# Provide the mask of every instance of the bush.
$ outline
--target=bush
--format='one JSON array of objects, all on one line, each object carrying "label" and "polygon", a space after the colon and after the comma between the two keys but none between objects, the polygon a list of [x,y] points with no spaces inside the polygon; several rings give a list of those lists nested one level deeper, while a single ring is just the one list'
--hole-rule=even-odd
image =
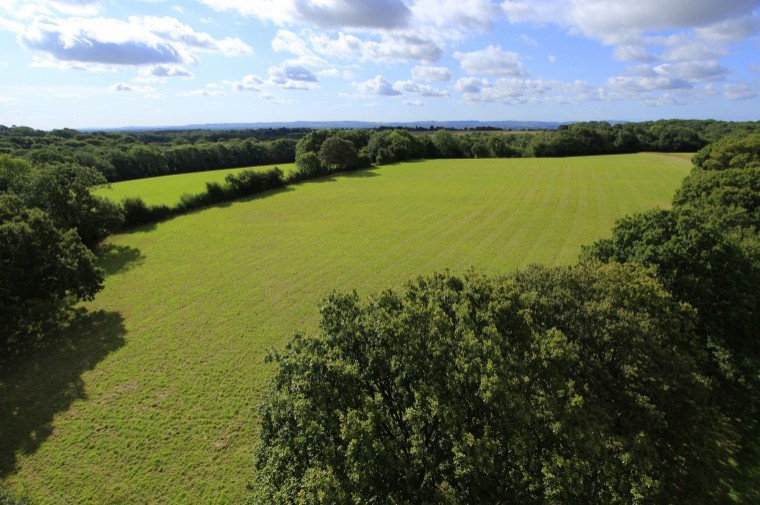
[{"label": "bush", "polygon": [[728,435],[721,431],[718,412],[710,407],[707,383],[699,374],[699,351],[694,349],[694,311],[676,301],[640,267],[592,263],[570,268],[536,268],[502,281],[471,274],[463,278],[443,274],[417,280],[400,292],[386,291],[361,304],[356,294],[332,294],[321,307],[321,334],[311,337],[296,335],[283,352],[272,356],[279,368],[262,405],[253,500],[257,503],[687,503],[721,491],[718,464],[726,455]]},{"label": "bush", "polygon": [[124,216],[124,228],[131,228],[159,221],[168,217],[172,214],[171,209],[165,205],[155,206],[149,206],[139,197],[127,197],[122,203],[122,209]]},{"label": "bush", "polygon": [[285,180],[282,171],[278,167],[265,171],[245,170],[237,173],[227,175],[225,180],[231,194],[232,198],[247,196],[255,194],[271,189],[281,187],[285,185]]},{"label": "bush", "polygon": [[318,177],[327,174],[328,172],[327,168],[323,166],[316,152],[306,152],[296,157],[296,171],[290,174],[289,180],[294,182]]}]

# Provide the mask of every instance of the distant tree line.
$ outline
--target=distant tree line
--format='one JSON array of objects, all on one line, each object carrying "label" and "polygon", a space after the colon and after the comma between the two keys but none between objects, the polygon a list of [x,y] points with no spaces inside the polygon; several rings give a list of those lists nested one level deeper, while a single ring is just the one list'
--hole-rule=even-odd
[{"label": "distant tree line", "polygon": [[275,130],[280,137],[273,140],[260,141],[253,135],[259,130],[250,130],[229,132],[205,131],[124,133],[110,132],[82,133],[68,129],[45,132],[24,127],[0,127],[0,153],[21,157],[35,164],[56,163],[73,163],[96,169],[110,182],[189,172],[294,162],[296,138],[304,132],[300,129],[295,132]]},{"label": "distant tree line", "polygon": [[355,293],[329,295],[320,306],[321,322],[317,335],[296,334],[285,349],[270,356],[278,369],[262,399],[251,503],[685,503],[759,503],[760,487],[757,481],[760,387],[760,133],[721,139],[698,152],[693,170],[676,194],[671,210],[653,210],[620,219],[609,237],[584,248],[579,265],[555,268],[533,267],[503,278],[448,273],[419,278],[399,290],[386,290],[362,302]]},{"label": "distant tree line", "polygon": [[[307,133],[296,145],[296,163],[299,169],[308,172],[322,171],[326,173],[339,167],[319,153],[327,139],[338,138],[348,142],[341,144],[350,163],[343,163],[343,169],[354,169],[372,164],[379,165],[417,159],[463,158],[551,157],[630,153],[644,151],[677,152],[693,152],[726,135],[760,131],[760,123],[731,123],[707,121],[668,120],[642,123],[619,123],[614,125],[604,122],[587,122],[560,126],[558,130],[527,133],[490,133],[456,132],[444,129],[435,129],[431,131],[403,129],[351,130],[318,130]],[[334,143],[328,148],[332,152],[337,150]]]},{"label": "distant tree line", "polygon": [[[587,122],[560,126],[558,130],[526,133],[507,133],[485,128],[456,131],[439,128],[382,128],[357,130],[314,130],[302,129],[152,131],[148,132],[79,132],[70,128],[47,132],[24,127],[0,127],[0,152],[25,159],[34,164],[55,163],[73,163],[96,169],[110,182],[171,174],[229,168],[297,162],[301,170],[314,172],[358,168],[374,164],[379,165],[414,159],[455,158],[548,157],[622,153],[645,151],[692,152],[726,136],[760,131],[760,122],[737,123],[707,120],[664,120],[652,122],[628,123]],[[322,158],[318,157],[323,142],[333,136],[353,144],[353,150],[344,143],[342,149],[332,141]],[[311,151],[316,157],[303,157]]]}]

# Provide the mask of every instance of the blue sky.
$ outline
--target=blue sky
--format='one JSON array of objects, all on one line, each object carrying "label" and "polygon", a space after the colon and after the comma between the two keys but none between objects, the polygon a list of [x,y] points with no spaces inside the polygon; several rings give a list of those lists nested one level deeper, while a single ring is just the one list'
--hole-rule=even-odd
[{"label": "blue sky", "polygon": [[712,118],[730,120],[760,120],[760,0],[183,0],[41,0],[0,0],[0,124],[28,125],[37,128],[147,126],[205,123],[316,120],[412,121],[455,120],[641,120],[665,118]]}]

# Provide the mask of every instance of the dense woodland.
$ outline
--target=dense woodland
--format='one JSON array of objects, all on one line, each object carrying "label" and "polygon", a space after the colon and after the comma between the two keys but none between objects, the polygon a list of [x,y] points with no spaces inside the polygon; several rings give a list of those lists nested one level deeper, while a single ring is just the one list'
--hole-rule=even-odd
[{"label": "dense woodland", "polygon": [[[758,503],[760,492],[748,472],[758,467],[756,416],[760,383],[760,124],[705,121],[660,121],[628,124],[584,123],[532,134],[340,130],[296,131],[298,138],[256,139],[253,132],[82,133],[71,130],[44,132],[18,127],[0,128],[0,363],[18,358],[63,323],[77,301],[91,299],[102,287],[105,275],[95,262],[100,242],[125,224],[133,225],[329,173],[418,158],[459,157],[561,156],[641,151],[698,151],[693,171],[676,194],[671,210],[655,210],[621,219],[608,238],[586,247],[579,265],[559,268],[536,267],[506,278],[487,278],[476,273],[420,278],[401,290],[384,292],[365,302],[350,294],[329,296],[322,307],[321,334],[297,337],[273,359],[278,370],[262,406],[253,501],[258,503],[365,502],[466,503],[724,503],[731,496],[746,503]],[[243,171],[186,198],[175,209],[148,207],[138,199],[117,204],[92,195],[92,188],[110,181],[215,168],[277,163],[296,160],[296,173]]]}]

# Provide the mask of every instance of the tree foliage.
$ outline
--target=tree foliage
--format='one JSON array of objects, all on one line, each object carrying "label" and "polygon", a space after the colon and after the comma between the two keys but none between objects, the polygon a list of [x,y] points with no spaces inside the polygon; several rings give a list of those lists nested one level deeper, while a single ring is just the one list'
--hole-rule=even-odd
[{"label": "tree foliage", "polygon": [[749,135],[721,140],[707,147],[695,157],[695,169],[675,194],[673,210],[652,211],[624,218],[615,225],[611,238],[600,241],[585,250],[585,255],[604,261],[633,262],[654,268],[662,282],[675,296],[696,308],[699,315],[699,334],[703,346],[711,351],[720,379],[756,389],[760,384],[760,340],[757,335],[760,323],[760,245],[760,170],[751,162],[754,150],[760,156],[760,144],[755,145],[759,136]]},{"label": "tree foliage", "polygon": [[358,163],[358,153],[354,145],[351,141],[334,136],[325,140],[322,144],[319,150],[318,156],[323,165],[341,171],[357,168]]},{"label": "tree foliage", "polygon": [[327,170],[322,163],[318,154],[311,151],[307,151],[296,156],[296,169],[295,178],[299,180],[313,178],[327,174]]},{"label": "tree foliage", "polygon": [[86,246],[93,250],[101,240],[119,228],[124,220],[121,211],[117,204],[93,194],[91,189],[106,182],[105,178],[96,169],[69,163],[58,163],[31,169],[16,177],[7,190],[21,197],[28,206],[42,209],[48,214],[58,228],[64,230],[75,229]]},{"label": "tree foliage", "polygon": [[617,222],[610,239],[601,240],[584,251],[585,256],[605,261],[637,263],[654,268],[660,280],[677,298],[688,303],[698,310],[700,339],[705,349],[710,348],[723,377],[729,380],[756,382],[760,353],[760,342],[757,338],[757,330],[760,326],[760,313],[756,310],[760,303],[760,264],[755,247],[751,247],[740,235],[727,233],[723,219],[705,210],[692,207],[677,206],[672,210],[656,210],[624,218]]},{"label": "tree foliage", "polygon": [[5,351],[28,343],[21,340],[33,337],[35,325],[42,321],[45,312],[70,299],[91,299],[102,287],[103,273],[95,264],[95,257],[82,243],[75,230],[61,231],[47,214],[38,208],[28,208],[18,196],[0,193],[0,336],[0,346]]},{"label": "tree foliage", "polygon": [[745,169],[760,168],[760,132],[756,134],[727,137],[705,147],[697,153],[693,160],[696,167],[707,170]]},{"label": "tree foliage", "polygon": [[710,390],[699,374],[699,351],[694,348],[694,311],[676,301],[640,267],[588,264],[568,268],[534,268],[508,279],[490,279],[472,274],[461,278],[446,274],[416,280],[401,291],[385,291],[363,304],[355,294],[332,294],[321,308],[321,334],[311,337],[296,335],[282,354],[273,355],[279,369],[261,409],[260,441],[256,453],[255,503],[684,503],[720,489],[715,475],[728,437],[720,428],[719,414],[706,405]]}]

